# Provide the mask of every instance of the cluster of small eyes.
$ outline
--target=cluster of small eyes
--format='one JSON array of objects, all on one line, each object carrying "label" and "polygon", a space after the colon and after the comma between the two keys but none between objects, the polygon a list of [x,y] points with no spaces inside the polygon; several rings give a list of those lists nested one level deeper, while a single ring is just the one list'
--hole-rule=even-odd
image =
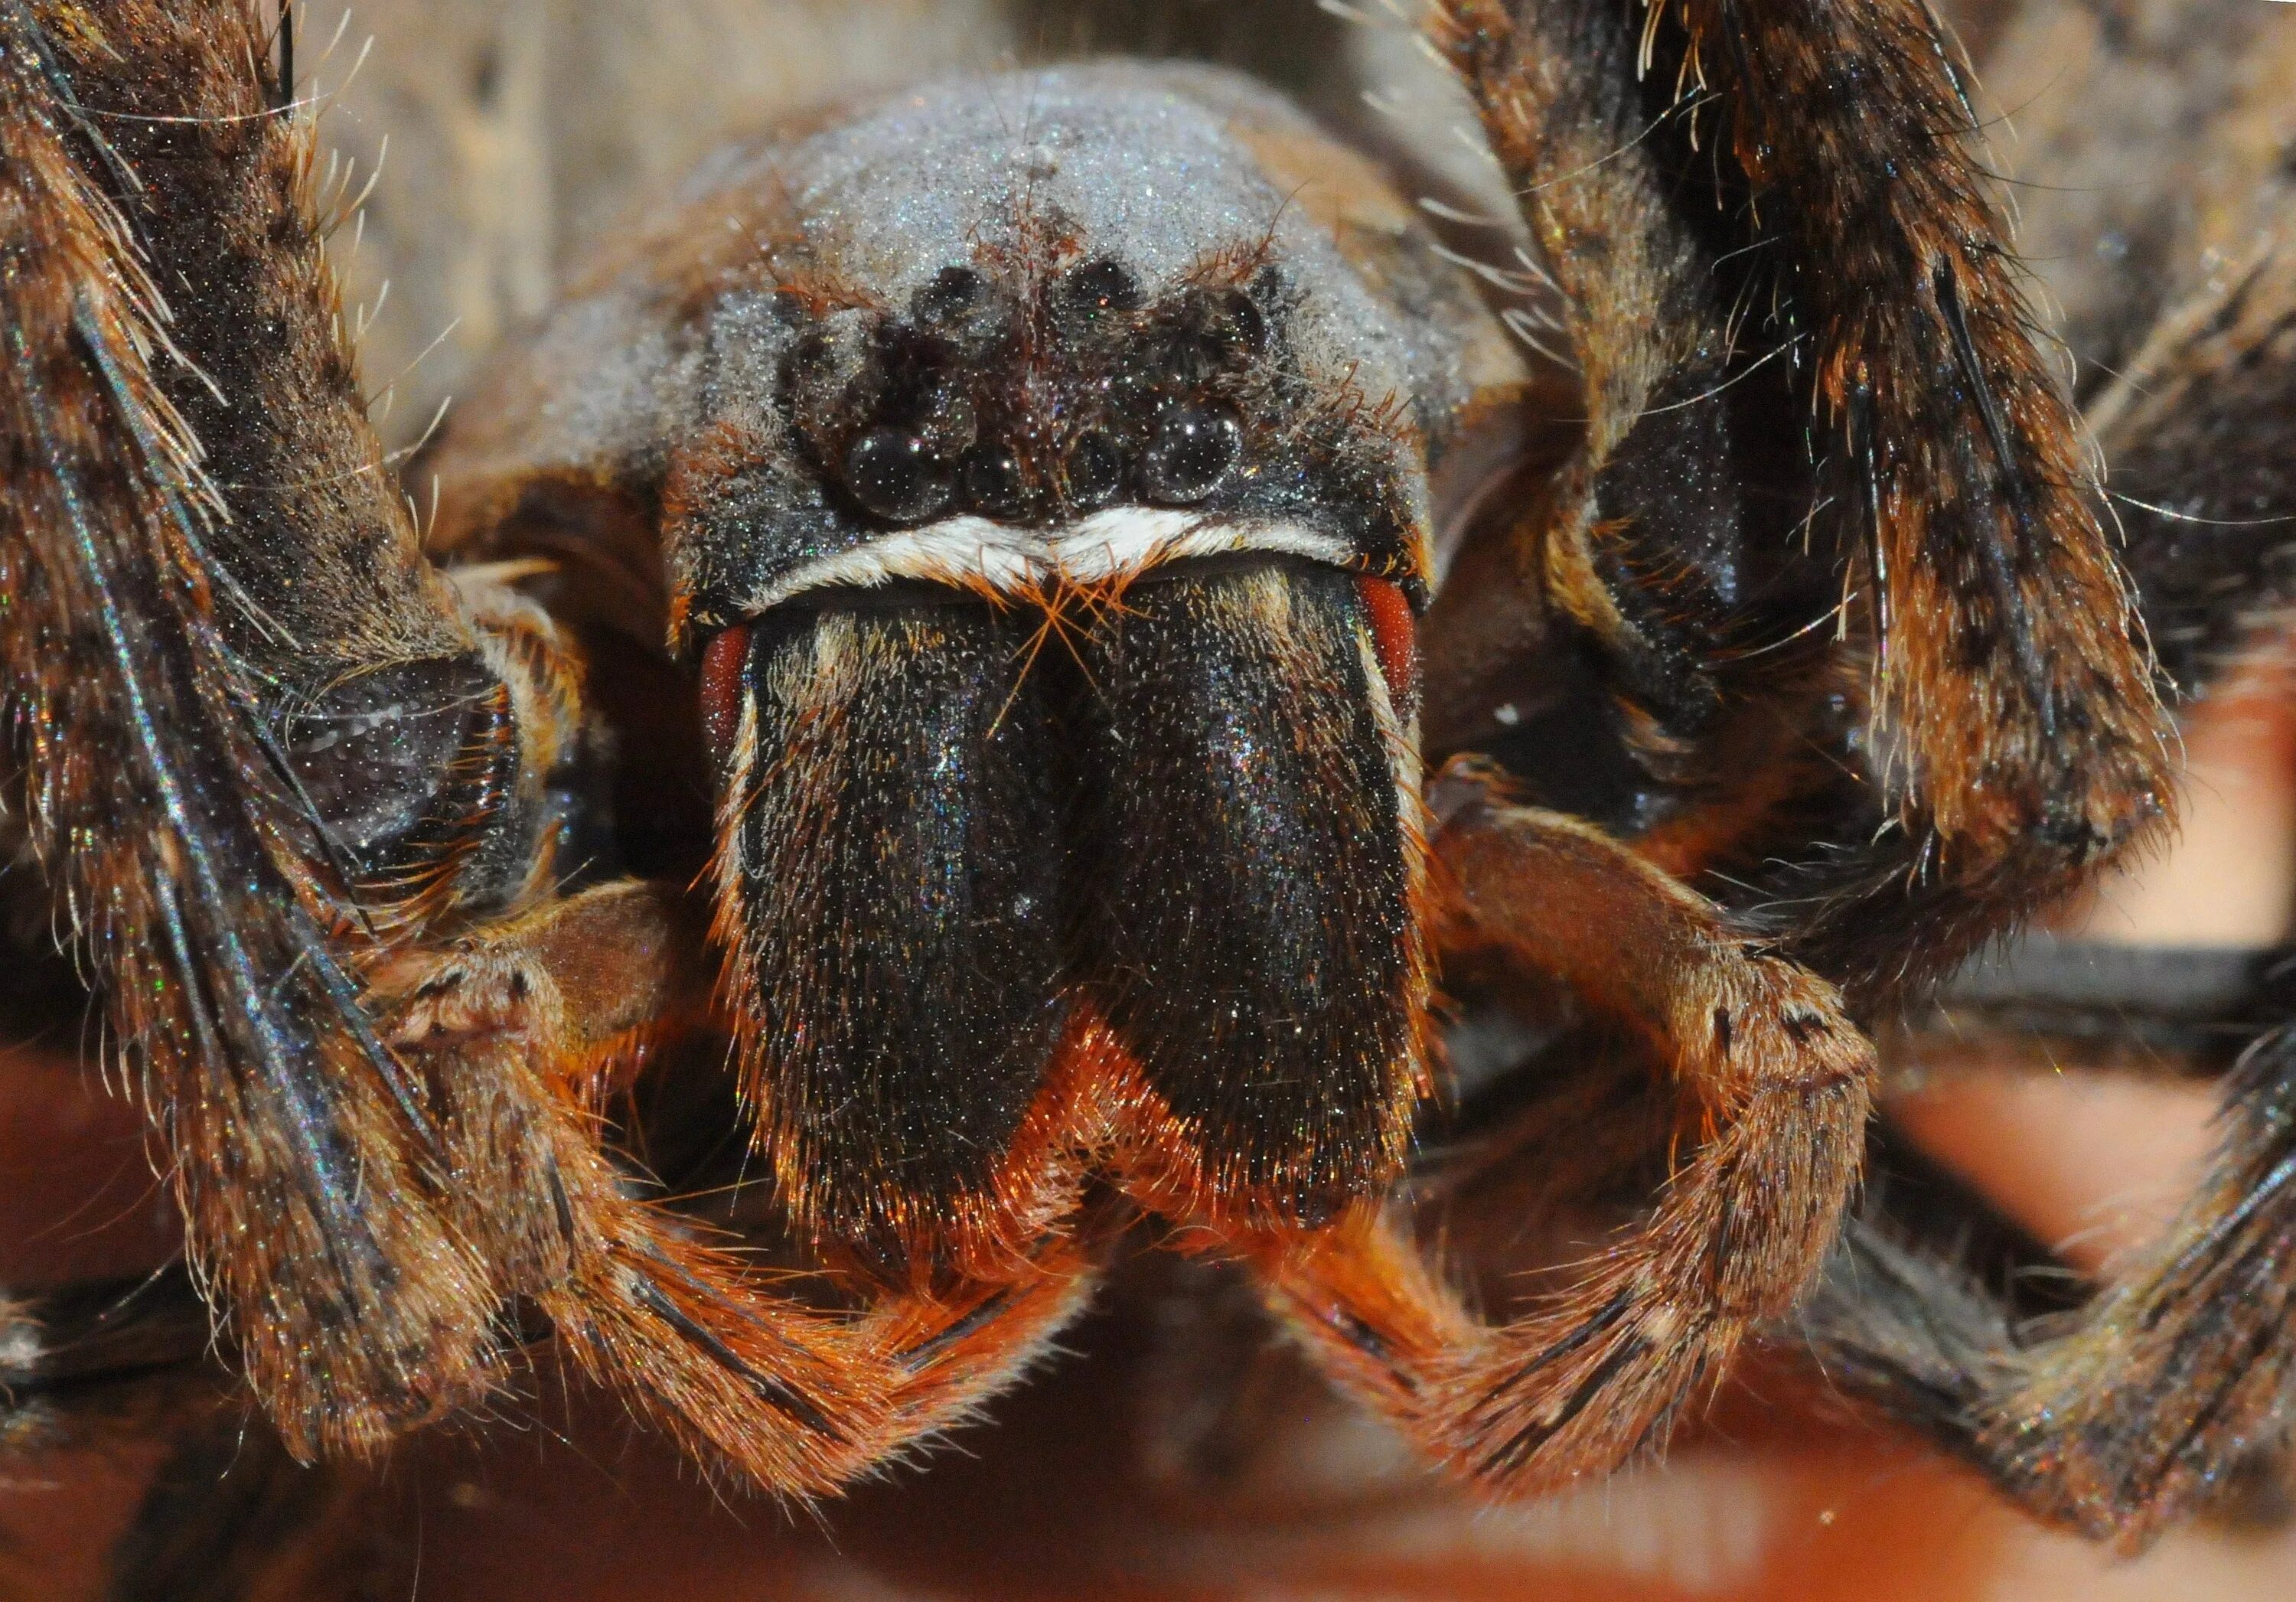
[{"label": "cluster of small eyes", "polygon": [[1212,374],[1258,359],[1268,346],[1266,320],[1243,291],[1188,291],[1172,316],[1143,318],[1144,296],[1136,277],[1119,262],[1103,259],[1073,268],[1051,285],[1047,308],[1050,336],[1070,348],[1123,339],[1124,352],[1097,380],[1099,407],[1111,426],[1083,428],[1064,439],[1055,461],[1031,465],[1012,441],[976,438],[977,414],[969,386],[945,355],[951,347],[979,346],[999,311],[984,275],[966,266],[944,268],[912,301],[910,326],[891,347],[895,403],[852,437],[840,465],[844,486],[863,510],[889,522],[917,523],[957,505],[991,519],[1021,519],[1038,502],[1032,479],[1056,490],[1058,502],[1070,513],[1093,511],[1117,499],[1129,486],[1151,504],[1178,506],[1201,503],[1219,487],[1242,458],[1245,428],[1234,406],[1200,393]]}]

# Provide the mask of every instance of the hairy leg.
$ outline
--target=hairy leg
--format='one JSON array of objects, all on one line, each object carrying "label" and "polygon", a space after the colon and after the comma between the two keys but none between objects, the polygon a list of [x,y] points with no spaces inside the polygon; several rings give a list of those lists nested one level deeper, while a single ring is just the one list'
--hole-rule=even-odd
[{"label": "hairy leg", "polygon": [[[581,1360],[771,1487],[822,1491],[962,1411],[1074,1304],[1083,1263],[1061,1235],[1001,1283],[898,1299],[861,1319],[800,1302],[659,1206],[602,1147],[595,1068],[650,1028],[674,1028],[676,986],[596,967],[600,942],[627,939],[643,886],[550,905],[546,780],[575,735],[578,673],[533,609],[432,569],[365,414],[312,192],[312,138],[272,37],[248,0],[85,8],[12,2],[0,12],[0,111],[12,157],[0,180],[9,362],[0,376],[0,560],[11,599],[0,642],[37,842],[59,867],[176,1169],[193,1255],[291,1452],[380,1448],[402,1429],[478,1399],[497,1383],[518,1302],[547,1314]],[[472,928],[461,981],[406,1015],[364,991]],[[673,929],[644,954],[703,978],[712,970]]]},{"label": "hairy leg", "polygon": [[[338,941],[358,940],[347,889],[249,707],[255,683],[228,642],[225,615],[250,610],[210,552],[228,509],[153,368],[172,358],[155,283],[160,265],[138,253],[134,208],[144,193],[81,103],[85,88],[58,43],[134,62],[141,10],[49,14],[16,3],[0,10],[0,112],[11,156],[0,176],[1,311],[9,347],[0,374],[0,584],[9,596],[0,651],[31,831],[111,988],[112,1021],[170,1146],[198,1270],[231,1316],[246,1362],[298,1450],[373,1442],[487,1384],[484,1274],[439,1204],[427,1116],[405,1073],[372,1033]],[[153,111],[202,111],[197,80]],[[361,1185],[403,1199],[389,1210],[358,1205]],[[208,24],[243,21],[235,7],[208,7]]]},{"label": "hairy leg", "polygon": [[554,902],[437,951],[408,954],[377,979],[384,1038],[422,1078],[438,1105],[443,1150],[463,1223],[509,1294],[530,1299],[574,1360],[703,1454],[758,1483],[788,1491],[826,1491],[891,1457],[921,1436],[958,1422],[1014,1374],[1081,1305],[1092,1280],[1091,1255],[1068,1220],[1055,1220],[1026,1254],[966,1263],[964,1271],[890,1292],[866,1289],[858,1317],[792,1299],[737,1251],[663,1204],[603,1146],[600,1132],[610,1100],[638,1075],[649,1053],[709,1019],[716,968],[704,953],[707,912],[669,884],[621,882]]},{"label": "hairy leg", "polygon": [[2099,400],[2099,419],[2112,469],[2107,485],[2123,522],[2146,622],[2177,693],[2185,699],[2202,699],[2262,627],[2277,624],[2296,579],[2288,554],[2296,544],[2296,472],[2287,446],[2296,396],[2296,199],[2265,218],[2243,255],[2227,266],[2218,286],[2171,310],[2137,357],[2136,371]]},{"label": "hairy leg", "polygon": [[1458,887],[1447,949],[1482,945],[1571,982],[1592,1005],[1643,1034],[1678,1078],[1696,1146],[1644,1226],[1603,1253],[1561,1302],[1505,1327],[1480,1323],[1438,1280],[1405,1234],[1366,1212],[1330,1229],[1270,1237],[1253,1255],[1272,1301],[1321,1361],[1396,1419],[1443,1461],[1514,1491],[1610,1469],[1636,1451],[1661,1442],[1684,1405],[1702,1393],[1751,1332],[1791,1308],[1819,1269],[1857,1179],[1874,1077],[1874,1054],[1824,980],[1748,944],[1708,902],[1577,820],[1505,805],[1471,768],[1456,764],[1434,787],[1437,859]]},{"label": "hairy leg", "polygon": [[1808,1333],[1825,1373],[1966,1458],[2035,1514],[2137,1549],[2205,1500],[2242,1458],[2284,1435],[2296,1391],[2296,1286],[2287,1245],[2296,1228],[2296,1044],[2284,1031],[2261,1042],[2231,1080],[2219,1149],[2202,1184],[2173,1229],[2077,1311],[2020,1326],[1996,1297],[1948,1265],[1907,1247],[1883,1228],[1862,1223],[1845,1238],[1808,1312]]},{"label": "hairy leg", "polygon": [[[2091,1302],[2062,1317],[2025,1326],[1982,1288],[1874,1227],[1850,1236],[1814,1310],[1818,1352],[1828,1369],[1973,1461],[2009,1493],[2041,1516],[2137,1547],[2201,1503],[2242,1456],[2284,1439],[2296,1391],[2296,1282],[2288,1253],[2296,1215],[2296,1047],[2284,1026],[2259,1039],[2224,1081],[2218,1149],[2200,1187],[2167,1237],[2125,1267]],[[2171,310],[2139,355],[2136,374],[2101,402],[2135,573],[2169,672],[2186,698],[2203,699],[2285,601],[2296,492],[2287,464],[2288,419],[2296,398],[2296,216],[2283,203],[2252,250],[2195,302]],[[2284,980],[2241,984],[2236,966],[2218,1006],[2251,1030],[2287,1017]],[[2116,1031],[2144,992],[2123,986],[2112,998]]]},{"label": "hairy leg", "polygon": [[[1669,737],[1701,735],[1767,672],[1731,633],[1767,569],[1789,546],[1838,563],[1847,629],[1869,654],[1867,780],[1884,793],[1883,821],[1765,892],[1791,899],[1790,949],[1845,982],[1861,1010],[1928,978],[2128,846],[2165,812],[2169,743],[2122,579],[2099,526],[2074,416],[2038,354],[2001,224],[1970,149],[1975,133],[1946,47],[1920,0],[1652,4],[1636,29],[1622,8],[1535,0],[1455,0],[1437,10],[1435,40],[1470,86],[1561,294],[1561,337],[1583,377],[1588,420],[1579,458],[1517,538],[1561,606],[1604,645],[1624,694]],[[1684,464],[1714,464],[1710,484]]]}]

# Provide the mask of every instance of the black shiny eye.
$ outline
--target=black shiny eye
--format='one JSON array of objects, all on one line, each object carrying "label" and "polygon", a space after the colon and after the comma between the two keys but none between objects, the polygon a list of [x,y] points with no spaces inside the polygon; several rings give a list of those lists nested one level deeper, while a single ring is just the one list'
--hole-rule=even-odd
[{"label": "black shiny eye", "polygon": [[1065,464],[1065,484],[1067,498],[1075,506],[1089,510],[1103,505],[1115,497],[1122,484],[1123,461],[1116,443],[1105,434],[1092,431],[1080,437],[1070,450]]},{"label": "black shiny eye", "polygon": [[1263,355],[1267,348],[1268,332],[1265,316],[1248,295],[1237,289],[1216,300],[1206,326],[1206,338],[1226,355],[1249,358]]},{"label": "black shiny eye", "polygon": [[1108,258],[1085,264],[1071,271],[1060,284],[1060,297],[1072,316],[1088,322],[1105,313],[1136,311],[1144,301],[1143,292],[1136,277],[1121,263]]},{"label": "black shiny eye", "polygon": [[872,514],[893,522],[915,522],[930,518],[947,507],[955,491],[948,468],[922,437],[898,429],[881,427],[863,434],[848,451],[843,468],[844,481],[856,500]]},{"label": "black shiny eye", "polygon": [[1143,459],[1143,484],[1149,499],[1167,505],[1188,504],[1202,500],[1215,489],[1238,459],[1242,445],[1242,428],[1234,412],[1226,407],[1176,408],[1161,416]]},{"label": "black shiny eye", "polygon": [[1160,405],[1166,404],[1160,390],[1171,375],[1164,350],[1156,346],[1132,349],[1100,382],[1109,415],[1125,424],[1136,424],[1152,415]]},{"label": "black shiny eye", "polygon": [[966,504],[976,512],[993,518],[1016,516],[1026,505],[1027,487],[1019,459],[1010,448],[1001,444],[977,445],[959,460],[959,484]]},{"label": "black shiny eye", "polygon": [[960,325],[984,305],[988,296],[988,282],[977,269],[964,266],[952,266],[943,269],[912,296],[911,318],[920,325],[945,330]]}]

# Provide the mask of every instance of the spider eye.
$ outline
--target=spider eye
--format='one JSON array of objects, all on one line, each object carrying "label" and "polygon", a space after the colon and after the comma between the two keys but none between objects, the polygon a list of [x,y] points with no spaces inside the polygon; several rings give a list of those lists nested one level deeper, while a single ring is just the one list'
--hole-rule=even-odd
[{"label": "spider eye", "polygon": [[962,324],[988,297],[987,279],[975,268],[960,265],[944,268],[913,295],[910,316],[919,325],[947,330]]},{"label": "spider eye", "polygon": [[959,464],[960,485],[966,504],[975,512],[992,518],[1016,517],[1025,507],[1027,487],[1021,463],[1013,450],[1004,445],[982,445],[967,451]]},{"label": "spider eye", "polygon": [[701,670],[701,708],[705,737],[713,757],[722,767],[730,756],[739,734],[744,673],[748,657],[750,629],[745,626],[734,626],[718,634],[704,650]]},{"label": "spider eye", "polygon": [[845,483],[856,500],[873,515],[897,523],[920,522],[944,510],[953,497],[955,488],[947,467],[922,437],[897,428],[879,427],[864,433],[848,451],[843,470]]},{"label": "spider eye", "polygon": [[1234,290],[1217,300],[1204,333],[1209,342],[1231,356],[1251,359],[1266,354],[1268,343],[1268,330],[1265,316],[1250,298],[1241,290]]},{"label": "spider eye", "polygon": [[1059,293],[1068,310],[1079,320],[1089,324],[1106,313],[1136,311],[1144,302],[1144,293],[1137,279],[1123,264],[1111,259],[1101,259],[1077,267],[1062,282]]},{"label": "spider eye", "polygon": [[1143,483],[1150,499],[1167,505],[1186,505],[1203,500],[1217,488],[1240,456],[1242,440],[1242,424],[1233,410],[1225,407],[1174,408],[1162,415],[1143,460]]}]

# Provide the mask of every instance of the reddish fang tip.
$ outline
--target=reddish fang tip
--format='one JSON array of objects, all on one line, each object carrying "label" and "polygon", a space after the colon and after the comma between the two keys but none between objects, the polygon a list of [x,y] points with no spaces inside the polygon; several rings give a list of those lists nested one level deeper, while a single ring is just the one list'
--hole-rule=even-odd
[{"label": "reddish fang tip", "polygon": [[742,675],[748,654],[750,629],[744,625],[726,628],[713,638],[704,651],[701,670],[701,709],[705,735],[714,759],[722,766],[730,755],[739,732],[742,692]]},{"label": "reddish fang tip", "polygon": [[1357,587],[1365,607],[1380,666],[1398,714],[1407,719],[1415,706],[1418,669],[1415,620],[1403,591],[1392,582],[1366,575],[1357,575]]}]

